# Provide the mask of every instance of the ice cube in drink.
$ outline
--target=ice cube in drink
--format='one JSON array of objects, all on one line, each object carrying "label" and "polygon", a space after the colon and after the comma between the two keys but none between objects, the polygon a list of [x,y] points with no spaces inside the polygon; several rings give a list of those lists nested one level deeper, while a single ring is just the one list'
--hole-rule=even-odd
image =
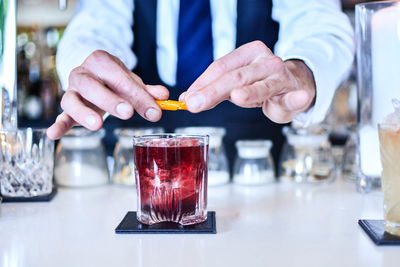
[{"label": "ice cube in drink", "polygon": [[207,165],[208,137],[204,136],[192,137],[194,136],[167,135],[152,135],[137,137],[134,141],[134,157],[136,169],[135,172],[138,201],[138,206],[137,217],[140,222],[151,225],[160,222],[166,221],[179,223],[183,225],[195,224],[205,221],[207,217]]},{"label": "ice cube in drink", "polygon": [[396,235],[400,235],[400,129],[395,129],[386,125],[380,125],[379,129],[380,151],[383,170],[382,173],[382,188],[384,196],[384,208],[385,230],[390,233]]}]

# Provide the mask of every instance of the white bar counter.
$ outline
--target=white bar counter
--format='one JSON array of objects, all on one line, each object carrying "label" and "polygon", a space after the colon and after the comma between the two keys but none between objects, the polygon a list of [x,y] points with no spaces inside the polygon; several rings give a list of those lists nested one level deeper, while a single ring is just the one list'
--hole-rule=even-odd
[{"label": "white bar counter", "polygon": [[339,179],[333,183],[322,185],[278,184],[256,187],[231,185],[209,188],[208,201],[208,208],[217,212],[217,235],[151,235],[115,234],[114,230],[128,211],[136,210],[136,189],[115,185],[109,185],[95,188],[77,189],[61,188],[54,199],[47,203],[1,203],[0,224],[0,266],[6,267],[87,266],[175,266],[308,266],[369,266],[380,267],[400,266],[400,247],[376,247],[357,224],[359,218],[382,219],[382,195],[378,192],[363,195],[355,192],[355,185]]}]

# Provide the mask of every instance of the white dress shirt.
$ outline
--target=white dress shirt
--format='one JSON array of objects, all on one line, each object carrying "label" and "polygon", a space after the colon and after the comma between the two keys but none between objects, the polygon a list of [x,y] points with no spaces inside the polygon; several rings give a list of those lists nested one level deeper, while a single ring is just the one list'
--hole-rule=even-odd
[{"label": "white dress shirt", "polygon": [[[324,118],[332,100],[335,90],[348,74],[352,64],[354,51],[353,31],[347,16],[342,13],[339,0],[273,0],[272,18],[280,23],[279,39],[274,49],[275,54],[284,60],[293,59],[299,59],[304,61],[314,74],[317,91],[315,105],[306,112],[296,116],[296,121],[304,126],[321,122]],[[57,70],[64,89],[68,88],[68,76],[72,69],[80,65],[94,50],[104,50],[117,57],[125,64],[128,69],[133,69],[138,61],[131,48],[134,41],[134,33],[132,32],[134,0],[80,0],[74,17],[68,26],[59,45],[57,55]],[[179,5],[179,0],[159,0],[157,10],[156,38],[157,42],[157,64],[160,77],[167,85],[174,85],[176,81],[177,61],[177,36]],[[214,58],[218,59],[235,49],[236,39],[237,0],[210,0],[211,6]]]}]

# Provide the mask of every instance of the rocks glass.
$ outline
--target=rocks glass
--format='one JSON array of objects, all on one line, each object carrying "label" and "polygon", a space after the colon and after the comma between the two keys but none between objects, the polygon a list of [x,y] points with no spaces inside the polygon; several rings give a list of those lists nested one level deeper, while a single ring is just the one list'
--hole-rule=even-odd
[{"label": "rocks glass", "polygon": [[393,129],[382,124],[379,124],[379,133],[380,149],[381,161],[383,169],[381,178],[382,180],[382,189],[384,197],[384,208],[385,230],[391,234],[400,236],[400,163],[400,129]]},{"label": "rocks glass", "polygon": [[0,159],[0,179],[1,195],[4,197],[13,198],[22,197],[27,198],[47,195],[52,192],[53,184],[54,148],[54,142],[46,136],[46,129],[39,129],[25,128],[27,129],[5,130],[0,130],[0,146],[1,150]]},{"label": "rocks glass", "polygon": [[188,225],[202,222],[207,219],[207,178],[208,148],[209,137],[204,135],[156,134],[152,135],[137,136],[133,138],[134,142],[133,150],[134,150],[135,171],[137,194],[137,219],[142,223],[150,225],[161,222],[174,222],[183,225]]}]

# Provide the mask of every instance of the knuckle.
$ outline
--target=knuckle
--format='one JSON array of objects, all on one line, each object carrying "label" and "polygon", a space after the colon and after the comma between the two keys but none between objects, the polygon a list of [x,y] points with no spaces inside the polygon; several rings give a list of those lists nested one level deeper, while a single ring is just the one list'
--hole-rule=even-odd
[{"label": "knuckle", "polygon": [[263,80],[263,83],[267,91],[270,92],[272,91],[274,87],[273,83],[271,79],[265,79],[267,80]]},{"label": "knuckle", "polygon": [[81,75],[77,77],[76,82],[76,88],[78,92],[83,93],[87,93],[96,88],[96,83],[100,82],[99,81],[87,73],[82,73]]},{"label": "knuckle", "polygon": [[75,68],[70,72],[69,79],[69,83],[70,85],[75,84],[78,79],[78,77],[86,70],[81,66],[79,66]]},{"label": "knuckle", "polygon": [[242,71],[238,70],[233,73],[233,77],[232,77],[235,83],[240,84],[238,85],[243,85],[247,84],[248,80],[247,75],[245,75]]},{"label": "knuckle", "polygon": [[260,51],[260,53],[270,53],[270,49],[261,41],[260,40],[256,40],[251,43],[252,47],[252,49],[255,49],[256,51]]},{"label": "knuckle", "polygon": [[224,73],[228,70],[228,66],[226,61],[222,58],[217,60],[212,64],[215,64],[215,70],[219,73]]},{"label": "knuckle", "polygon": [[79,73],[79,75],[74,75],[71,80],[72,89],[75,91],[82,92],[80,93],[85,93],[90,89],[90,85],[89,83],[91,79],[91,76],[87,74],[83,73]]},{"label": "knuckle", "polygon": [[130,101],[136,109],[143,109],[144,107],[148,105],[148,101],[146,101],[146,99],[144,95],[144,90],[138,87],[136,87],[133,91],[132,89],[129,95]]},{"label": "knuckle", "polygon": [[283,70],[285,65],[284,66],[284,62],[281,58],[277,56],[272,56],[274,57],[270,58],[270,66],[271,66],[277,71],[281,71]]},{"label": "knuckle", "polygon": [[120,91],[128,95],[131,95],[136,92],[139,86],[138,86],[136,81],[129,75],[125,73],[121,73],[121,78],[113,82],[113,87],[119,91]]},{"label": "knuckle", "polygon": [[108,55],[108,53],[103,50],[97,50],[93,52],[92,53],[89,57],[90,57],[96,60],[97,59],[101,59]]},{"label": "knuckle", "polygon": [[85,64],[95,64],[102,63],[105,59],[109,57],[109,54],[106,52],[102,50],[97,50],[93,52],[92,52],[85,61]]},{"label": "knuckle", "polygon": [[71,71],[70,76],[75,76],[80,74],[85,71],[85,68],[83,66],[79,66],[75,68]]},{"label": "knuckle", "polygon": [[115,88],[117,88],[117,91],[120,91],[129,95],[132,97],[137,97],[137,89],[135,84],[133,84],[121,79],[121,80],[115,82]]}]

